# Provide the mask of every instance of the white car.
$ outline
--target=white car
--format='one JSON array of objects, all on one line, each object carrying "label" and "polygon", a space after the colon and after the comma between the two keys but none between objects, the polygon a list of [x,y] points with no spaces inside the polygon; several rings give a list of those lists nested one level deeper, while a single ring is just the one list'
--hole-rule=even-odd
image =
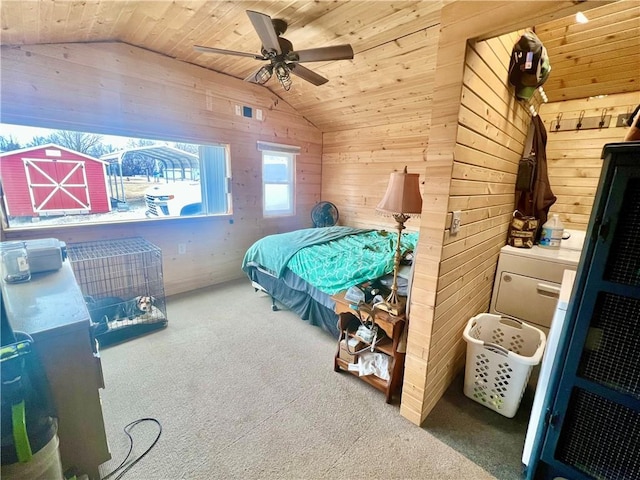
[{"label": "white car", "polygon": [[196,215],[202,213],[202,201],[201,186],[199,182],[187,181],[164,183],[158,184],[148,188],[145,192],[145,200],[147,208],[145,215],[150,218],[153,217],[162,217]]}]

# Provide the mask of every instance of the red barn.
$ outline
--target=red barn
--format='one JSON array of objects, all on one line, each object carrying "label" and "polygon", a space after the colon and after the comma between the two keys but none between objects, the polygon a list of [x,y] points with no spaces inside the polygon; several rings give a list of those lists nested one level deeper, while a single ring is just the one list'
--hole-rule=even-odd
[{"label": "red barn", "polygon": [[9,217],[28,216],[41,216],[98,213],[110,212],[111,208],[107,187],[105,162],[97,159],[54,144],[49,144],[4,153],[0,154],[0,179],[3,189],[6,212]]}]

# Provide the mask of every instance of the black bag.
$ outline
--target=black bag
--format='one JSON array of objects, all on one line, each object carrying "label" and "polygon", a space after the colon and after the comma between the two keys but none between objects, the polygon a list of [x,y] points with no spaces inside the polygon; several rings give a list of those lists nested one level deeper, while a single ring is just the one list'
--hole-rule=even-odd
[{"label": "black bag", "polygon": [[536,165],[536,159],[534,155],[529,156],[521,159],[519,163],[516,181],[516,191],[532,192],[534,184]]},{"label": "black bag", "polygon": [[535,217],[523,215],[519,210],[515,210],[510,224],[508,233],[507,244],[514,247],[523,248],[533,248],[534,242],[539,225],[539,221]]},{"label": "black bag", "polygon": [[529,126],[524,148],[524,154],[518,165],[518,170],[516,180],[516,191],[525,192],[533,192],[536,175],[537,159],[533,147],[533,139],[535,132],[535,126],[533,120]]}]

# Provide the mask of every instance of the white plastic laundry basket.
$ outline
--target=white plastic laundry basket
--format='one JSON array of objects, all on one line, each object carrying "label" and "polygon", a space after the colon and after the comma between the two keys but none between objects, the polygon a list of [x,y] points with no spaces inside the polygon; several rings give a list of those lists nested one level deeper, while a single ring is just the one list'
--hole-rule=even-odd
[{"label": "white plastic laundry basket", "polygon": [[463,333],[464,338],[467,343],[464,389],[465,395],[508,418],[515,416],[532,370],[541,360],[546,342],[545,334],[541,330],[517,320],[486,313],[471,317]]}]

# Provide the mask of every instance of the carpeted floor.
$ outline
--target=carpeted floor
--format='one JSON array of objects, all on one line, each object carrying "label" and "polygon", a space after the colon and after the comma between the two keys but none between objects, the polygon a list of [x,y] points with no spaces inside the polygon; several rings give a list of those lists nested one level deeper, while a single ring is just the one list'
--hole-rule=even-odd
[{"label": "carpeted floor", "polygon": [[[387,405],[381,392],[350,375],[332,371],[336,340],[287,311],[272,312],[269,297],[253,291],[248,280],[240,280],[167,299],[168,328],[101,350],[106,389],[102,391],[103,410],[112,457],[102,468],[103,477],[119,465],[127,453],[128,439],[122,427],[139,418],[154,417],[164,428],[156,447],[126,473],[124,479],[357,479],[488,479],[515,480],[520,478],[520,458],[531,397],[527,392],[517,417],[509,420],[466,398],[462,392],[462,376],[451,386],[421,429],[399,415],[399,405]],[[154,423],[141,423],[130,431],[135,441],[133,458],[143,452],[154,439],[157,429]]]}]

